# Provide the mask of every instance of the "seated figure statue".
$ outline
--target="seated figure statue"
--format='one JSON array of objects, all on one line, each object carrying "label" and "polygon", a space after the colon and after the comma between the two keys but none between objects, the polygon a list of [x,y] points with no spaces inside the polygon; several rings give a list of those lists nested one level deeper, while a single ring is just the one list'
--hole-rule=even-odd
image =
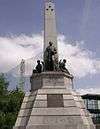
[{"label": "seated figure statue", "polygon": [[37,73],[41,73],[42,71],[42,66],[39,59],[38,61],[37,59],[37,64],[36,69]]},{"label": "seated figure statue", "polygon": [[65,73],[70,74],[67,68],[66,67],[66,60],[64,58],[62,63],[60,59],[59,65],[59,69],[63,72],[67,72]]},{"label": "seated figure statue", "polygon": [[44,62],[42,60],[40,64],[40,60],[37,60],[37,66],[36,66],[34,70],[33,68],[33,75],[35,73],[39,73],[44,72]]}]

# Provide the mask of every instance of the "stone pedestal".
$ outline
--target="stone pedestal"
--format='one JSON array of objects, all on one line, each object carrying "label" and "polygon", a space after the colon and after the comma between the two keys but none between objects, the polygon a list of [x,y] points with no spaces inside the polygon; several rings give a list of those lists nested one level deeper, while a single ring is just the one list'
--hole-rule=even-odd
[{"label": "stone pedestal", "polygon": [[45,73],[37,74],[33,74],[31,78],[31,92],[25,95],[16,123],[14,128],[12,129],[95,129],[95,125],[94,127],[91,117],[91,116],[87,110],[86,111],[85,106],[82,99],[81,100],[81,96],[76,93],[72,88],[72,81],[73,77],[62,72],[43,72]]}]

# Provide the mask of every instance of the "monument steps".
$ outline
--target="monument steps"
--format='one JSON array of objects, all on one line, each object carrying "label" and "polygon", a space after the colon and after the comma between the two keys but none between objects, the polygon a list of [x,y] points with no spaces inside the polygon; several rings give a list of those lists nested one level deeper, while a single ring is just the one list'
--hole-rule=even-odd
[{"label": "monument steps", "polygon": [[[71,88],[70,88],[72,84],[72,76],[70,75],[65,74],[61,72],[60,74],[60,78],[59,79],[59,74],[56,73],[58,72],[53,72],[49,73],[45,73],[37,74],[37,77],[36,74],[32,76],[31,81],[32,85],[32,89],[36,89],[25,95],[19,114],[17,119],[16,124],[14,129],[95,129],[95,125],[94,127],[91,117],[91,116],[87,110],[86,111],[85,106],[83,101],[80,95]],[[39,75],[40,80],[36,80],[35,77],[37,78]],[[57,88],[58,86],[60,87],[66,87],[62,89],[61,88]],[[60,82],[61,80],[60,84],[62,84],[63,85],[59,86],[59,80]],[[39,86],[39,87],[36,85],[37,83]],[[39,89],[36,88],[38,87]],[[34,82],[35,80],[35,84]],[[54,86],[54,90],[53,88]]]}]

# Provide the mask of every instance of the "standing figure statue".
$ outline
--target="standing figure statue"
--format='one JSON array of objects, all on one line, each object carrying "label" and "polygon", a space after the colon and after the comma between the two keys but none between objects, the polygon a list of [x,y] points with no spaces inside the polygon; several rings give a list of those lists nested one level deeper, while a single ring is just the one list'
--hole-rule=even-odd
[{"label": "standing figure statue", "polygon": [[54,71],[56,66],[55,61],[56,63],[55,56],[57,53],[57,52],[56,48],[53,47],[53,43],[51,42],[49,42],[49,45],[46,49],[44,53],[44,61],[45,71]]}]

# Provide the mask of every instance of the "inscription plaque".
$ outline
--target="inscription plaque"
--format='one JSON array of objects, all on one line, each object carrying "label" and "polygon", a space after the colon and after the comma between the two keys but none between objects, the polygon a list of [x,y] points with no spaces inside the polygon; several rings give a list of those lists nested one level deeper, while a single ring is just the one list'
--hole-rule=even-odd
[{"label": "inscription plaque", "polygon": [[47,107],[53,107],[51,108],[56,107],[64,107],[63,96],[62,94],[48,94],[47,97]]}]

